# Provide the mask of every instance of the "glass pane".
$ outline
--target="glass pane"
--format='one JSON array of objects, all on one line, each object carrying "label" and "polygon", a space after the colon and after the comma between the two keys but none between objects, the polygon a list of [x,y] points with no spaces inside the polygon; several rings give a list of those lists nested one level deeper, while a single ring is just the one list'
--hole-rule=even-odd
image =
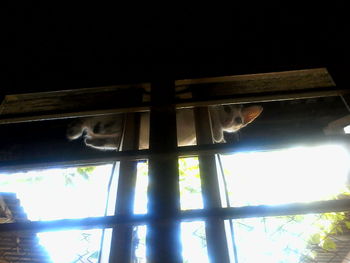
[{"label": "glass pane", "polygon": [[350,134],[350,125],[349,125],[345,127],[344,126],[344,131],[346,134]]},{"label": "glass pane", "polygon": [[71,230],[67,231],[51,232],[39,233],[38,236],[40,243],[48,252],[53,262],[61,263],[82,262],[96,263],[99,262],[100,253],[102,244],[101,242],[103,234],[103,230],[99,229],[94,229],[92,230]]},{"label": "glass pane", "polygon": [[75,262],[88,263],[99,263],[108,262],[109,250],[104,249],[102,248],[110,246],[110,241],[104,238],[106,232],[111,232],[111,229],[101,230],[103,229],[92,229],[88,230],[73,230],[50,232],[43,232],[37,233],[30,231],[16,231],[0,232],[0,262],[25,262],[56,263],[71,263]]},{"label": "glass pane", "polygon": [[148,149],[149,147],[149,142],[150,124],[149,126],[150,118],[150,114],[149,112],[145,112],[140,114],[140,130],[139,145],[139,149]]},{"label": "glass pane", "polygon": [[323,145],[312,147],[297,147],[284,150],[263,152],[244,152],[231,155],[220,155],[224,172],[227,191],[223,198],[224,202],[228,200],[231,206],[237,207],[241,206],[266,204],[271,205],[295,202],[308,202],[320,200],[328,200],[333,199],[343,193],[349,193],[348,180],[348,176],[350,169],[350,156],[348,150],[340,145]]},{"label": "glass pane", "polygon": [[183,258],[184,263],[209,262],[207,251],[206,237],[205,232],[205,222],[194,221],[192,222],[185,222],[181,223],[181,235],[183,254],[182,252]]},{"label": "glass pane", "polygon": [[145,161],[143,162],[139,162],[137,166],[137,172],[136,187],[135,192],[134,213],[136,214],[143,214],[147,213],[147,204],[148,200],[147,196],[148,180],[148,163],[149,162]]},{"label": "glass pane", "polygon": [[69,218],[78,218],[102,216],[106,214],[106,206],[108,195],[108,186],[112,171],[112,164],[105,165],[82,167],[49,169],[45,170],[24,172],[11,174],[0,174],[0,192],[10,192],[15,193],[29,220],[53,220]]},{"label": "glass pane", "polygon": [[261,262],[272,263],[281,262],[285,263],[306,262],[324,262],[341,263],[350,261],[348,254],[350,251],[350,226],[349,215],[342,212],[330,213],[287,216],[270,217],[233,220],[233,229],[234,235],[233,242],[236,251],[235,255],[239,263],[250,263]]},{"label": "glass pane", "polygon": [[194,114],[193,109],[178,109],[176,112],[177,132],[178,142],[178,146],[184,146],[195,145],[196,143],[196,134],[195,129]]},{"label": "glass pane", "polygon": [[198,157],[194,157],[190,158],[179,158],[179,175],[180,191],[180,195],[181,209],[185,210],[190,209],[199,209],[203,208],[203,204],[201,188],[201,184]]},{"label": "glass pane", "polygon": [[133,243],[133,249],[134,253],[133,254],[133,258],[132,262],[142,263],[146,263],[146,242],[147,226],[138,226],[134,228]]}]

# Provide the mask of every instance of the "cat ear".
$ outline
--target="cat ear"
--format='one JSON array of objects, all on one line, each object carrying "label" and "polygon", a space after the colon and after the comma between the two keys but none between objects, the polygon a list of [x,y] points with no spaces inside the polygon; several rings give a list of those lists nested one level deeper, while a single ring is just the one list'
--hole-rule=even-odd
[{"label": "cat ear", "polygon": [[256,119],[261,113],[263,111],[263,107],[262,106],[254,105],[255,106],[243,107],[242,112],[243,119],[244,121],[244,125],[246,125],[250,123]]}]

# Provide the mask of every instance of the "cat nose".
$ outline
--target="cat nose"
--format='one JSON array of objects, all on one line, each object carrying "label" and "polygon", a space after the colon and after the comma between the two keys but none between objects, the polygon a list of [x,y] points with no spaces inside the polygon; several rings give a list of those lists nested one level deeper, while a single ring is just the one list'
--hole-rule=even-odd
[{"label": "cat nose", "polygon": [[242,124],[243,122],[241,117],[236,117],[234,120],[236,124]]}]

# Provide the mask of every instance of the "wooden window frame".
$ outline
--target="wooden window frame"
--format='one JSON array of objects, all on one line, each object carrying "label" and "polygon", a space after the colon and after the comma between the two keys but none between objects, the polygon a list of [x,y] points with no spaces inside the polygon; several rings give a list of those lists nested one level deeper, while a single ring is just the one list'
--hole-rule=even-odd
[{"label": "wooden window frame", "polygon": [[[206,224],[206,232],[208,251],[211,262],[229,263],[229,256],[224,227],[224,220],[261,216],[274,216],[300,214],[308,212],[322,213],[350,210],[350,200],[338,200],[322,201],[305,204],[296,204],[280,205],[271,207],[262,205],[236,208],[222,208],[219,193],[215,164],[215,154],[236,151],[243,149],[273,149],[295,144],[296,140],[284,141],[278,140],[270,140],[252,145],[239,144],[227,145],[212,144],[211,135],[208,128],[209,118],[206,106],[224,103],[246,103],[250,102],[286,100],[335,96],[343,96],[346,103],[350,104],[348,90],[336,87],[318,87],[311,89],[274,90],[245,93],[235,94],[217,99],[195,98],[185,101],[176,101],[175,92],[177,86],[195,85],[203,83],[224,83],[231,80],[229,76],[219,79],[207,79],[192,81],[175,81],[171,79],[166,79],[151,83],[151,103],[121,109],[103,110],[65,114],[58,113],[44,116],[19,116],[0,119],[0,123],[10,123],[26,121],[52,119],[63,117],[85,116],[121,112],[127,112],[126,131],[123,146],[123,151],[103,153],[102,157],[96,155],[63,163],[57,162],[38,164],[42,166],[53,165],[95,164],[103,162],[120,161],[118,190],[115,215],[95,218],[60,220],[48,222],[23,222],[4,224],[0,225],[0,231],[15,231],[28,230],[36,232],[53,229],[71,229],[83,227],[88,229],[99,227],[104,228],[113,227],[113,232],[111,248],[110,263],[125,262],[130,259],[132,231],[133,226],[146,224],[149,228],[147,255],[149,262],[181,262],[181,243],[179,239],[180,223],[184,221],[203,220]],[[181,211],[180,207],[178,183],[178,157],[199,156],[200,169],[204,204],[204,209]],[[150,213],[143,215],[134,215],[132,210],[136,177],[137,160],[148,159],[150,167],[150,188],[148,192],[149,202],[148,209]],[[189,107],[195,107],[195,116],[197,140],[198,146],[176,147],[176,120],[175,109]],[[150,111],[151,115],[150,126],[150,150],[138,150],[138,116],[135,112]],[[296,141],[303,141],[311,144],[325,141],[324,137],[306,137]],[[348,141],[348,136],[329,137],[330,141]],[[31,164],[15,165],[15,169],[32,168]],[[167,134],[166,139],[162,134]],[[7,166],[1,169],[6,170]]]}]

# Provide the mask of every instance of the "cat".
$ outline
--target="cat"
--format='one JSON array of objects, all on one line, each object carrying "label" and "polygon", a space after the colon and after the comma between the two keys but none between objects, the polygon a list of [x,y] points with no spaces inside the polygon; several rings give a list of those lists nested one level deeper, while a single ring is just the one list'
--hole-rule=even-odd
[{"label": "cat", "polygon": [[70,123],[67,130],[67,136],[69,140],[74,140],[79,138],[83,136],[85,144],[90,147],[102,150],[115,150],[119,149],[120,144],[123,132],[125,115],[123,114],[118,114],[116,115],[101,116],[91,117],[87,117],[78,119]]},{"label": "cat", "polygon": [[246,126],[257,118],[261,113],[264,107],[257,105],[250,106],[236,105],[220,105],[216,106],[211,106],[208,108],[209,110],[211,122],[213,141],[216,143],[222,143],[226,142],[224,136],[224,132],[233,133],[237,132]]},{"label": "cat", "polygon": [[[73,140],[83,136],[85,144],[90,147],[101,150],[119,150],[120,144],[122,139],[125,117],[124,113],[115,115],[103,116],[81,118],[70,124],[67,131],[67,135],[68,139]],[[220,105],[216,106],[208,106],[211,124],[213,141],[215,143],[225,143],[224,132],[235,133],[253,121],[261,114],[263,107],[256,105],[251,106],[233,105]],[[178,146],[196,145],[196,140],[194,122],[194,114],[192,109],[176,110]],[[147,149],[149,136],[149,113],[141,113],[141,127],[140,134],[139,149]]]}]

